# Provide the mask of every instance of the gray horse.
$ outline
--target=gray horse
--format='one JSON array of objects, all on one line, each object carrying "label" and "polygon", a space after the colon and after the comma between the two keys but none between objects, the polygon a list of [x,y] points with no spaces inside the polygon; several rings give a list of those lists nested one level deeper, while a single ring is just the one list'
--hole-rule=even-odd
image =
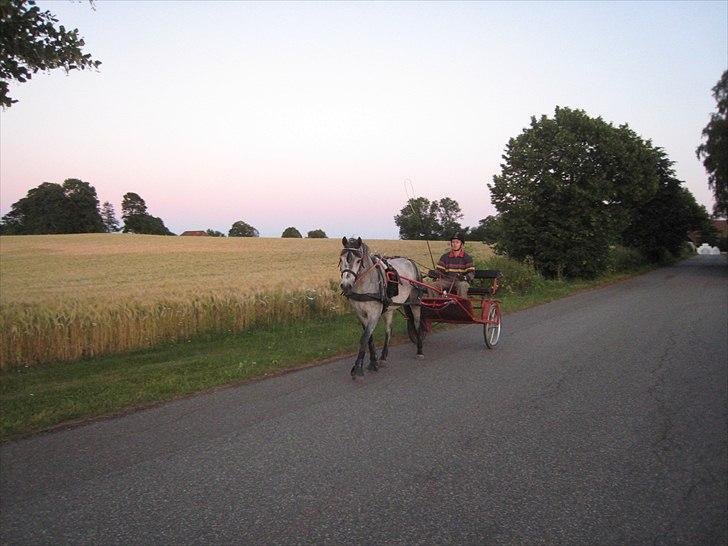
[{"label": "gray horse", "polygon": [[[419,289],[398,276],[421,281],[419,269],[411,259],[401,257],[385,258],[370,255],[368,246],[359,239],[343,237],[342,242],[344,248],[340,253],[341,290],[348,299],[363,327],[358,356],[351,372],[353,378],[364,375],[363,362],[368,343],[370,356],[369,371],[378,371],[377,358],[373,340],[373,332],[379,320],[383,315],[385,323],[385,339],[379,361],[383,363],[387,361],[389,343],[391,335],[393,315],[397,308],[403,306],[409,320],[413,321],[417,339],[417,356],[422,357],[422,340],[419,334],[420,322]],[[387,269],[396,278],[395,282],[387,282]]]}]

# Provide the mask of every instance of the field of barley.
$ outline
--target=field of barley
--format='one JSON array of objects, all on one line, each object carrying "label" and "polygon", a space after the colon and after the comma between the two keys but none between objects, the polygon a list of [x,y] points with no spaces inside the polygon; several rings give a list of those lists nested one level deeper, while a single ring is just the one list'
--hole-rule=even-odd
[{"label": "field of barley", "polygon": [[[346,312],[346,301],[338,292],[340,239],[170,237],[123,234],[87,234],[82,235],[0,236],[0,368],[77,360],[84,357],[148,347],[163,342],[184,340],[202,333],[238,332],[254,326]],[[427,269],[432,266],[425,241],[368,240],[372,253],[409,256]],[[479,243],[467,247],[476,260],[491,255],[488,247]],[[447,247],[447,243],[440,241],[430,243],[436,259]]]}]

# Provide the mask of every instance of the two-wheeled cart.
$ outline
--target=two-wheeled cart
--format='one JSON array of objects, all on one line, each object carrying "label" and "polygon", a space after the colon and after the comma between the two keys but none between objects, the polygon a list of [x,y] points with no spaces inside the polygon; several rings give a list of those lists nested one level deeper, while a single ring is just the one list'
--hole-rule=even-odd
[{"label": "two-wheeled cart", "polygon": [[[420,335],[422,339],[431,331],[433,323],[482,324],[485,344],[489,349],[495,347],[500,339],[501,327],[501,300],[494,298],[499,286],[498,279],[502,278],[502,273],[497,270],[475,270],[475,279],[490,281],[490,285],[482,286],[473,286],[468,289],[467,297],[461,297],[454,293],[449,292],[446,288],[439,288],[426,283],[411,279],[403,279],[417,286],[427,293],[420,298],[421,322]],[[409,337],[413,344],[417,342],[414,322],[411,316],[405,315]],[[439,273],[430,270],[426,276],[435,279]]]}]

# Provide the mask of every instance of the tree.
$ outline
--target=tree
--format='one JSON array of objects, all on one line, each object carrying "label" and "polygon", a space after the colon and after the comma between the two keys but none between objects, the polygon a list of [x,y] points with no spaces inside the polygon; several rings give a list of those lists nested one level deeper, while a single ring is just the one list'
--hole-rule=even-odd
[{"label": "tree", "polygon": [[9,234],[21,235],[28,234],[55,234],[68,232],[67,219],[65,212],[65,195],[63,189],[59,184],[45,182],[34,188],[30,189],[25,197],[13,204],[9,213],[3,217],[4,233]]},{"label": "tree", "polygon": [[42,234],[87,233],[101,232],[105,231],[99,210],[98,200],[95,188],[89,184],[77,179],[67,179],[62,185],[46,182],[28,191],[26,197],[13,204],[9,213],[3,217],[3,232],[7,234]]},{"label": "tree", "polygon": [[121,230],[119,226],[119,222],[115,215],[115,211],[113,205],[107,201],[103,203],[101,210],[101,216],[105,231],[109,233],[117,232]]},{"label": "tree", "polygon": [[439,239],[441,234],[442,228],[438,220],[439,205],[437,201],[430,202],[427,198],[421,197],[410,198],[405,206],[401,209],[400,214],[395,216],[394,220],[399,229],[400,238],[407,240],[432,240]]},{"label": "tree", "polygon": [[541,272],[550,276],[593,277],[605,269],[610,246],[616,242],[633,217],[633,211],[652,197],[657,189],[656,153],[626,125],[615,127],[599,118],[591,118],[583,111],[557,107],[553,118],[531,119],[531,124],[522,134],[508,141],[501,174],[494,176],[490,189],[492,201],[499,213],[500,234],[495,249],[519,260],[530,258]]},{"label": "tree", "polygon": [[66,205],[68,217],[68,227],[70,233],[99,233],[105,231],[105,226],[99,210],[99,202],[95,188],[88,183],[77,179],[66,179],[62,185],[66,199]]},{"label": "tree", "polygon": [[717,112],[713,113],[709,122],[703,130],[702,135],[705,140],[696,150],[697,158],[703,158],[704,166],[709,175],[709,187],[713,190],[715,201],[713,212],[715,216],[728,216],[728,70],[726,70],[712,90],[713,95],[717,102]]},{"label": "tree", "polygon": [[310,231],[307,234],[307,238],[327,238],[327,236],[325,232],[321,229],[318,229]]},{"label": "tree", "polygon": [[125,221],[127,217],[139,215],[148,215],[147,208],[145,201],[137,194],[133,192],[128,192],[123,196],[122,203],[122,217]]},{"label": "tree", "polygon": [[228,234],[229,237],[259,237],[259,231],[252,226],[242,221],[236,221],[231,227]]},{"label": "tree", "polygon": [[500,234],[500,225],[498,216],[491,215],[479,221],[479,225],[475,228],[471,229],[467,237],[471,240],[481,241],[488,244],[495,244],[499,238]]},{"label": "tree", "polygon": [[654,150],[659,157],[657,168],[659,179],[658,189],[653,196],[634,211],[633,220],[621,235],[623,244],[640,250],[643,255],[653,262],[663,261],[679,254],[687,240],[689,231],[702,231],[707,227],[712,227],[707,212],[702,206],[698,205],[690,191],[682,186],[682,182],[675,177],[673,162],[669,160],[663,150],[659,149]]},{"label": "tree", "polygon": [[1,0],[0,5],[0,106],[7,108],[17,101],[9,96],[9,81],[26,82],[38,71],[47,71],[61,67],[67,72],[75,69],[98,68],[101,62],[93,60],[90,54],[83,54],[84,40],[78,35],[78,29],[68,30],[62,25],[56,28],[57,18],[48,11],[41,11],[33,0]]},{"label": "tree", "polygon": [[225,237],[224,233],[221,232],[216,230],[211,229],[207,229],[206,232],[208,236],[215,237]]},{"label": "tree", "polygon": [[302,239],[303,237],[300,231],[293,227],[287,227],[280,236],[286,239]]},{"label": "tree", "polygon": [[124,226],[122,232],[127,233],[161,235],[173,235],[175,234],[168,230],[161,219],[148,214],[145,201],[136,193],[130,192],[124,195],[122,201],[122,217],[124,221]]},{"label": "tree", "polygon": [[459,221],[463,216],[461,209],[458,202],[448,197],[443,197],[437,204],[437,222],[440,227],[439,238],[448,239],[456,232],[464,231]]}]

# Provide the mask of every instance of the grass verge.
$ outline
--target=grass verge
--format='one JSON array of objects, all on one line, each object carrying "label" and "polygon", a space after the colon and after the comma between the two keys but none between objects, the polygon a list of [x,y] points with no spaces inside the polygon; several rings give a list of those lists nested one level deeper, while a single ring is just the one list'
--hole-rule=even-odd
[{"label": "grass verge", "polygon": [[[63,424],[105,415],[110,415],[182,397],[217,387],[235,384],[315,363],[356,351],[361,328],[353,315],[308,320],[294,324],[268,326],[248,330],[240,334],[202,337],[185,342],[164,344],[153,348],[68,363],[31,367],[22,367],[0,372],[0,441],[6,441]],[[543,281],[525,294],[504,295],[504,311],[508,313],[561,298],[582,290],[613,283],[638,273],[612,275],[591,281]],[[404,320],[397,314],[394,328],[396,340],[406,339]],[[380,323],[376,337],[379,345],[382,338]]]}]

